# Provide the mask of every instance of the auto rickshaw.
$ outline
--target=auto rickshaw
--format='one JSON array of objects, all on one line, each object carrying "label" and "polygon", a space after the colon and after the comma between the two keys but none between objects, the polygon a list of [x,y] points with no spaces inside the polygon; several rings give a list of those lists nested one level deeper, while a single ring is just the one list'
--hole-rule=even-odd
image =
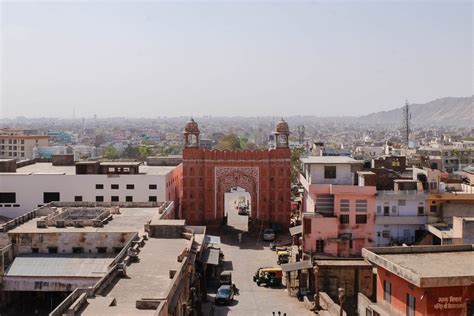
[{"label": "auto rickshaw", "polygon": [[285,251],[277,251],[278,261],[277,259],[277,264],[279,265],[284,264],[289,262],[290,258],[290,253],[288,251],[284,250]]},{"label": "auto rickshaw", "polygon": [[282,269],[279,267],[274,267],[270,268],[259,268],[252,279],[256,282],[259,287],[261,283],[267,286],[278,286],[282,284],[282,274],[283,276]]}]

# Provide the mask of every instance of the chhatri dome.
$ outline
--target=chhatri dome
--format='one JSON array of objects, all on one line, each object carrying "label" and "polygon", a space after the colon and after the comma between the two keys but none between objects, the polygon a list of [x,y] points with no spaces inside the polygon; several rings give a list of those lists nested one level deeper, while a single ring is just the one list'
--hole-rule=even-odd
[{"label": "chhatri dome", "polygon": [[279,133],[290,133],[288,123],[282,118],[280,122],[277,123],[276,128],[276,132]]},{"label": "chhatri dome", "polygon": [[200,133],[198,125],[194,120],[192,117],[191,120],[186,123],[184,131],[186,133]]}]

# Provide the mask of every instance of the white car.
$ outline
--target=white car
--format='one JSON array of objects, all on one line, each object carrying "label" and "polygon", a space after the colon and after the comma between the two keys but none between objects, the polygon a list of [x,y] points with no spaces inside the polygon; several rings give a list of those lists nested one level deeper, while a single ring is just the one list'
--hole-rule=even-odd
[{"label": "white car", "polygon": [[263,240],[266,241],[273,241],[275,238],[275,234],[273,230],[274,229],[268,228],[263,231]]}]

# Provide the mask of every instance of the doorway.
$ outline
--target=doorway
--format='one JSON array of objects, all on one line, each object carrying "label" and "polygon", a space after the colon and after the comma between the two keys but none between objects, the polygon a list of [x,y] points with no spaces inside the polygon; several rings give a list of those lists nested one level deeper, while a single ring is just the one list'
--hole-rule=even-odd
[{"label": "doorway", "polygon": [[232,187],[229,191],[224,193],[224,214],[227,219],[227,225],[239,230],[244,231],[248,231],[248,227],[249,219],[251,214],[252,208],[251,194],[244,189],[240,187]]}]

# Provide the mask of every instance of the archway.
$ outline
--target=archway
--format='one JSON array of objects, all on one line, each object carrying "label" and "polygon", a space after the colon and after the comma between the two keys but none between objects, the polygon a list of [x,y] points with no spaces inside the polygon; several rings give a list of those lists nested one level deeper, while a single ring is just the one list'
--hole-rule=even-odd
[{"label": "archway", "polygon": [[233,187],[228,191],[224,193],[224,215],[227,219],[227,225],[239,230],[244,231],[248,231],[248,227],[249,219],[252,213],[252,201],[251,194],[244,189],[240,187]]}]

